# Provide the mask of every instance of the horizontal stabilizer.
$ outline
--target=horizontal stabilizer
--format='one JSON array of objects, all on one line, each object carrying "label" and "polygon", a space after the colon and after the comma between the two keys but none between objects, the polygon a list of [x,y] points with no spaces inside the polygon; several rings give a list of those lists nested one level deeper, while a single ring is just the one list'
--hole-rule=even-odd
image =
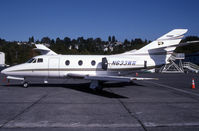
[{"label": "horizontal stabilizer", "polygon": [[189,30],[185,29],[175,29],[166,34],[157,39],[158,40],[167,40],[180,39],[184,37],[184,34]]},{"label": "horizontal stabilizer", "polygon": [[179,46],[185,46],[190,45],[194,45],[199,43],[199,41],[188,41],[184,43],[180,43]]},{"label": "horizontal stabilizer", "polygon": [[58,54],[48,48],[42,44],[35,44],[36,47],[38,47],[33,49],[38,51],[43,55],[56,55]]}]

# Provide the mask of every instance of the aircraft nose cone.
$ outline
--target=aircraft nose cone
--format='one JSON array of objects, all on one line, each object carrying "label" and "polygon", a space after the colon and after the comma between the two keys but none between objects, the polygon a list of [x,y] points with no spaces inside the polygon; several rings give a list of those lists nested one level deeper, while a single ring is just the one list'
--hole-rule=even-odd
[{"label": "aircraft nose cone", "polygon": [[7,73],[6,69],[5,69],[1,71],[1,74],[6,74]]},{"label": "aircraft nose cone", "polygon": [[5,74],[5,70],[3,70],[2,69],[1,74]]}]

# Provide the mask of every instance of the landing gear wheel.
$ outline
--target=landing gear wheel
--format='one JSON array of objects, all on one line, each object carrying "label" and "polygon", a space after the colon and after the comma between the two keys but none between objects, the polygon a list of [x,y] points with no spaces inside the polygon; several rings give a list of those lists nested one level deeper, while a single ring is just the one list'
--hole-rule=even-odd
[{"label": "landing gear wheel", "polygon": [[23,85],[24,88],[28,88],[29,85],[28,82],[24,82]]}]

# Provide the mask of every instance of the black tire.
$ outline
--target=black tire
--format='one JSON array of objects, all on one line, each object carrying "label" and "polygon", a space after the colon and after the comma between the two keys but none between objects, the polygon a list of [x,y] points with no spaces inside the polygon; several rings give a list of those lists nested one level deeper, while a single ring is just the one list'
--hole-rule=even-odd
[{"label": "black tire", "polygon": [[24,82],[23,85],[24,88],[28,88],[29,85],[28,82]]}]

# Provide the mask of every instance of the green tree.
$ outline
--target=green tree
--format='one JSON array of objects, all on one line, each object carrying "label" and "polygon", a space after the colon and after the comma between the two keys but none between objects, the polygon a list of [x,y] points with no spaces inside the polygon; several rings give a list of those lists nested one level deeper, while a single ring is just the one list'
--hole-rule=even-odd
[{"label": "green tree", "polygon": [[53,39],[52,38],[50,44],[55,44],[55,40]]},{"label": "green tree", "polygon": [[70,44],[71,43],[71,39],[69,37],[65,37],[64,40],[65,45],[66,44]]},{"label": "green tree", "polygon": [[41,39],[41,43],[51,44],[49,43],[51,43],[51,39],[48,37],[44,37]]},{"label": "green tree", "polygon": [[32,36],[33,37],[29,37],[29,39],[28,43],[32,43],[33,42],[34,44],[34,37]]},{"label": "green tree", "polygon": [[115,36],[112,36],[112,42],[116,42]]},{"label": "green tree", "polygon": [[59,38],[60,37],[56,38],[56,44],[60,44],[63,43],[61,39]]},{"label": "green tree", "polygon": [[111,42],[111,36],[108,36],[108,42]]},{"label": "green tree", "polygon": [[[185,46],[180,46],[176,48],[175,52],[180,53],[187,53],[191,54],[189,53],[199,52],[199,48],[198,44],[199,46],[199,42],[195,43],[189,44]],[[195,36],[188,36],[184,38],[181,43],[184,43],[192,41],[199,41],[199,37]]]}]

